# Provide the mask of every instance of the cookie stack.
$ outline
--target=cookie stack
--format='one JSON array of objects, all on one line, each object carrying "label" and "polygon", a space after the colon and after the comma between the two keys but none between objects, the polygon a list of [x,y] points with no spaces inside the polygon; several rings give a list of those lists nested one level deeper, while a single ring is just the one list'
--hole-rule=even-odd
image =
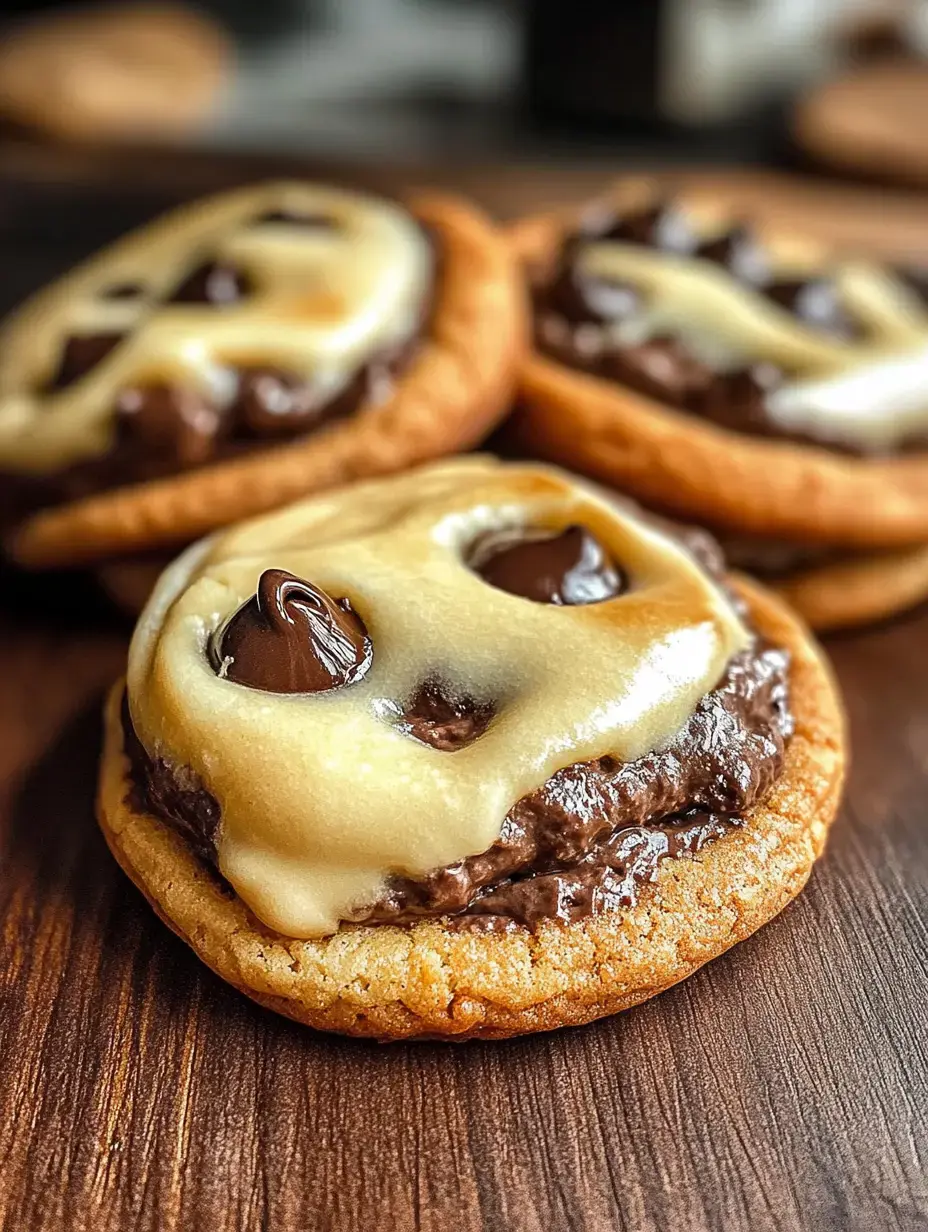
[{"label": "cookie stack", "polygon": [[[113,854],[166,922],[218,973],[260,1003],[315,1027],[380,1038],[495,1038],[582,1022],[629,1007],[675,983],[770,919],[803,887],[837,810],[846,757],[842,708],[828,666],[788,597],[820,624],[872,616],[915,597],[928,527],[913,385],[927,326],[917,282],[861,262],[834,262],[804,244],[763,238],[700,206],[658,201],[647,186],[632,185],[591,215],[532,218],[506,235],[472,205],[439,195],[387,201],[316,184],[255,186],[189,207],[116,244],[25,305],[0,335],[0,455],[8,552],[29,568],[92,565],[143,611],[108,706],[98,816]],[[509,415],[519,393],[509,432],[532,461],[464,455]],[[728,572],[718,538],[773,579],[772,589]],[[716,534],[667,520],[667,513],[711,524]],[[526,286],[533,292],[534,348],[529,342]]]}]

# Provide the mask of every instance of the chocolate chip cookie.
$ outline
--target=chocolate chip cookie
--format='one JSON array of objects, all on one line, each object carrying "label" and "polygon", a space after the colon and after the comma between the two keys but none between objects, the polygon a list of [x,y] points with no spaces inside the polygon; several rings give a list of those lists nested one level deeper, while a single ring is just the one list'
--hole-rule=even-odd
[{"label": "chocolate chip cookie", "polygon": [[[913,587],[928,531],[928,281],[919,268],[897,268],[830,253],[798,236],[770,234],[702,199],[660,196],[651,184],[628,181],[591,210],[530,218],[514,227],[512,236],[533,292],[535,347],[523,365],[517,434],[523,447],[611,482],[657,507],[771,547],[782,555],[808,551],[869,558],[857,578],[846,572],[847,602],[805,605],[805,613],[823,624],[848,623],[903,604],[928,593],[928,583]],[[871,590],[873,553],[890,587],[875,604]],[[815,590],[815,576],[806,568],[803,587],[789,592],[801,601]]]},{"label": "chocolate chip cookie", "polygon": [[843,718],[835,687],[816,647],[784,606],[761,588],[725,577],[718,549],[706,534],[677,535],[557,470],[471,457],[317,496],[198,544],[166,571],[142,616],[130,650],[128,675],[110,697],[99,797],[100,823],[114,854],[166,922],[219,974],[262,1004],[315,1027],[380,1038],[505,1036],[582,1022],[634,1005],[683,978],[774,916],[802,888],[833,819],[845,769]]},{"label": "chocolate chip cookie", "polygon": [[476,443],[508,408],[525,333],[524,297],[506,241],[478,210],[452,198],[421,195],[405,204],[322,185],[295,182],[257,185],[188,206],[127,237],[28,302],[0,331],[0,468],[11,551],[21,562],[36,568],[103,560],[180,545],[205,532],[354,477],[389,472]]}]

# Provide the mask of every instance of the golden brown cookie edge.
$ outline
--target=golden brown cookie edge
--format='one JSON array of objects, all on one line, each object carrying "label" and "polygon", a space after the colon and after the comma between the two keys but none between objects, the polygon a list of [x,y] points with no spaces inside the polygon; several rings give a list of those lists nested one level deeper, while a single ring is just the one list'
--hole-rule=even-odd
[{"label": "golden brown cookie edge", "polygon": [[762,635],[792,651],[791,683],[797,731],[789,746],[784,771],[767,800],[752,810],[746,828],[714,843],[696,858],[665,862],[655,887],[645,887],[638,904],[628,912],[603,914],[571,925],[549,923],[534,934],[471,934],[429,920],[406,929],[388,926],[347,926],[323,941],[291,941],[266,930],[234,895],[230,895],[173,831],[152,817],[134,812],[126,800],[128,785],[119,714],[122,684],[115,686],[109,702],[98,806],[100,825],[117,860],[166,923],[223,979],[265,1006],[315,1028],[380,1039],[505,1037],[586,1022],[628,1008],[681,980],[771,919],[801,890],[822,847],[839,800],[844,775],[845,743],[843,710],[830,670],[805,628],[781,601],[751,581],[738,579]]},{"label": "golden brown cookie edge", "polygon": [[902,613],[928,599],[928,545],[915,548],[846,560],[795,572],[777,580],[772,588],[798,612],[810,627],[819,632],[827,632],[873,624]]},{"label": "golden brown cookie edge", "polygon": [[514,391],[518,362],[526,345],[528,321],[525,293],[505,237],[478,207],[449,195],[418,193],[407,202],[413,214],[442,237],[439,302],[418,355],[397,382],[393,396],[383,405],[364,409],[299,441],[261,450],[190,473],[109,491],[36,513],[14,530],[7,543],[11,554],[21,565],[36,568],[81,564],[163,547],[178,546],[227,524],[274,509],[301,496],[359,478],[387,474],[477,444],[506,413]]}]

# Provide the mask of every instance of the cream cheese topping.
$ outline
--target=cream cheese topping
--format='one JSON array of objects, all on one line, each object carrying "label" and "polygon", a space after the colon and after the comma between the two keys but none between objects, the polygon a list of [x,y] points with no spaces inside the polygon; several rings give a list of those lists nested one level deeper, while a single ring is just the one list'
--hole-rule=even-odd
[{"label": "cream cheese topping", "polygon": [[[0,330],[0,467],[42,474],[106,452],[112,443],[116,395],[124,388],[155,382],[177,383],[221,400],[230,393],[229,368],[239,365],[277,368],[311,379],[323,397],[336,396],[370,354],[411,337],[421,319],[431,279],[432,253],[422,229],[402,207],[381,199],[319,185],[294,182],[265,184],[229,193],[187,206],[120,240],[27,302]],[[223,307],[163,302],[186,275],[206,260],[229,261],[246,273],[255,286],[240,301]],[[47,389],[68,336],[124,330],[128,337],[84,377],[58,391]],[[332,227],[258,221],[264,214],[283,211],[332,219]],[[140,284],[143,294],[133,299],[109,299],[105,292],[121,284]]]},{"label": "cream cheese topping", "polygon": [[[130,650],[128,692],[133,723],[149,754],[195,771],[222,806],[218,867],[260,920],[287,936],[324,935],[377,899],[391,874],[418,876],[485,850],[497,839],[508,808],[562,767],[608,754],[633,759],[670,741],[750,637],[727,598],[679,546],[586,486],[554,469],[467,458],[315,497],[207,540],[186,552],[163,576],[137,628]],[[374,647],[372,667],[359,683],[329,693],[277,696],[219,679],[205,654],[209,635],[251,594],[265,568],[282,568],[350,601],[365,623]],[[575,522],[588,526],[631,578],[631,588],[614,599],[580,608],[538,604],[489,586],[464,563],[467,548],[483,531],[522,526],[559,528]],[[489,729],[473,743],[452,753],[419,743],[395,725],[395,717],[423,681],[438,675],[452,688],[496,707]]]},{"label": "cream cheese topping", "polygon": [[[771,418],[785,428],[862,449],[884,451],[928,427],[928,396],[919,390],[928,346],[928,316],[905,285],[879,266],[859,261],[839,261],[830,267],[842,300],[864,325],[864,336],[848,340],[831,338],[798,319],[712,261],[615,241],[592,239],[577,253],[578,269],[591,276],[629,283],[642,291],[645,301],[641,312],[606,329],[617,344],[634,345],[662,335],[674,335],[700,360],[720,373],[761,361],[774,363],[793,377],[767,400]],[[787,253],[778,275],[808,277],[816,271],[807,258],[790,260]]]},{"label": "cream cheese topping", "polygon": [[769,395],[766,406],[771,419],[784,429],[813,435],[827,431],[832,438],[864,445],[868,450],[878,453],[891,451],[921,432],[928,438],[928,345],[917,351],[887,357],[829,377],[784,386]]}]

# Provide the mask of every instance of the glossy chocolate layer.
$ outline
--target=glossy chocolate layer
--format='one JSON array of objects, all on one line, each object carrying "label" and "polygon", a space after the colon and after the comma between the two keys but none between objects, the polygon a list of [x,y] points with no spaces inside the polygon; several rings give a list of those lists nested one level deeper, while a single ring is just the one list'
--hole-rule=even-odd
[{"label": "glossy chocolate layer", "polygon": [[274,693],[315,693],[343,687],[359,681],[371,666],[373,651],[365,626],[346,598],[334,599],[312,584],[280,569],[270,569],[261,574],[255,595],[244,603],[210,639],[209,654],[215,670],[223,678],[247,687]]}]

